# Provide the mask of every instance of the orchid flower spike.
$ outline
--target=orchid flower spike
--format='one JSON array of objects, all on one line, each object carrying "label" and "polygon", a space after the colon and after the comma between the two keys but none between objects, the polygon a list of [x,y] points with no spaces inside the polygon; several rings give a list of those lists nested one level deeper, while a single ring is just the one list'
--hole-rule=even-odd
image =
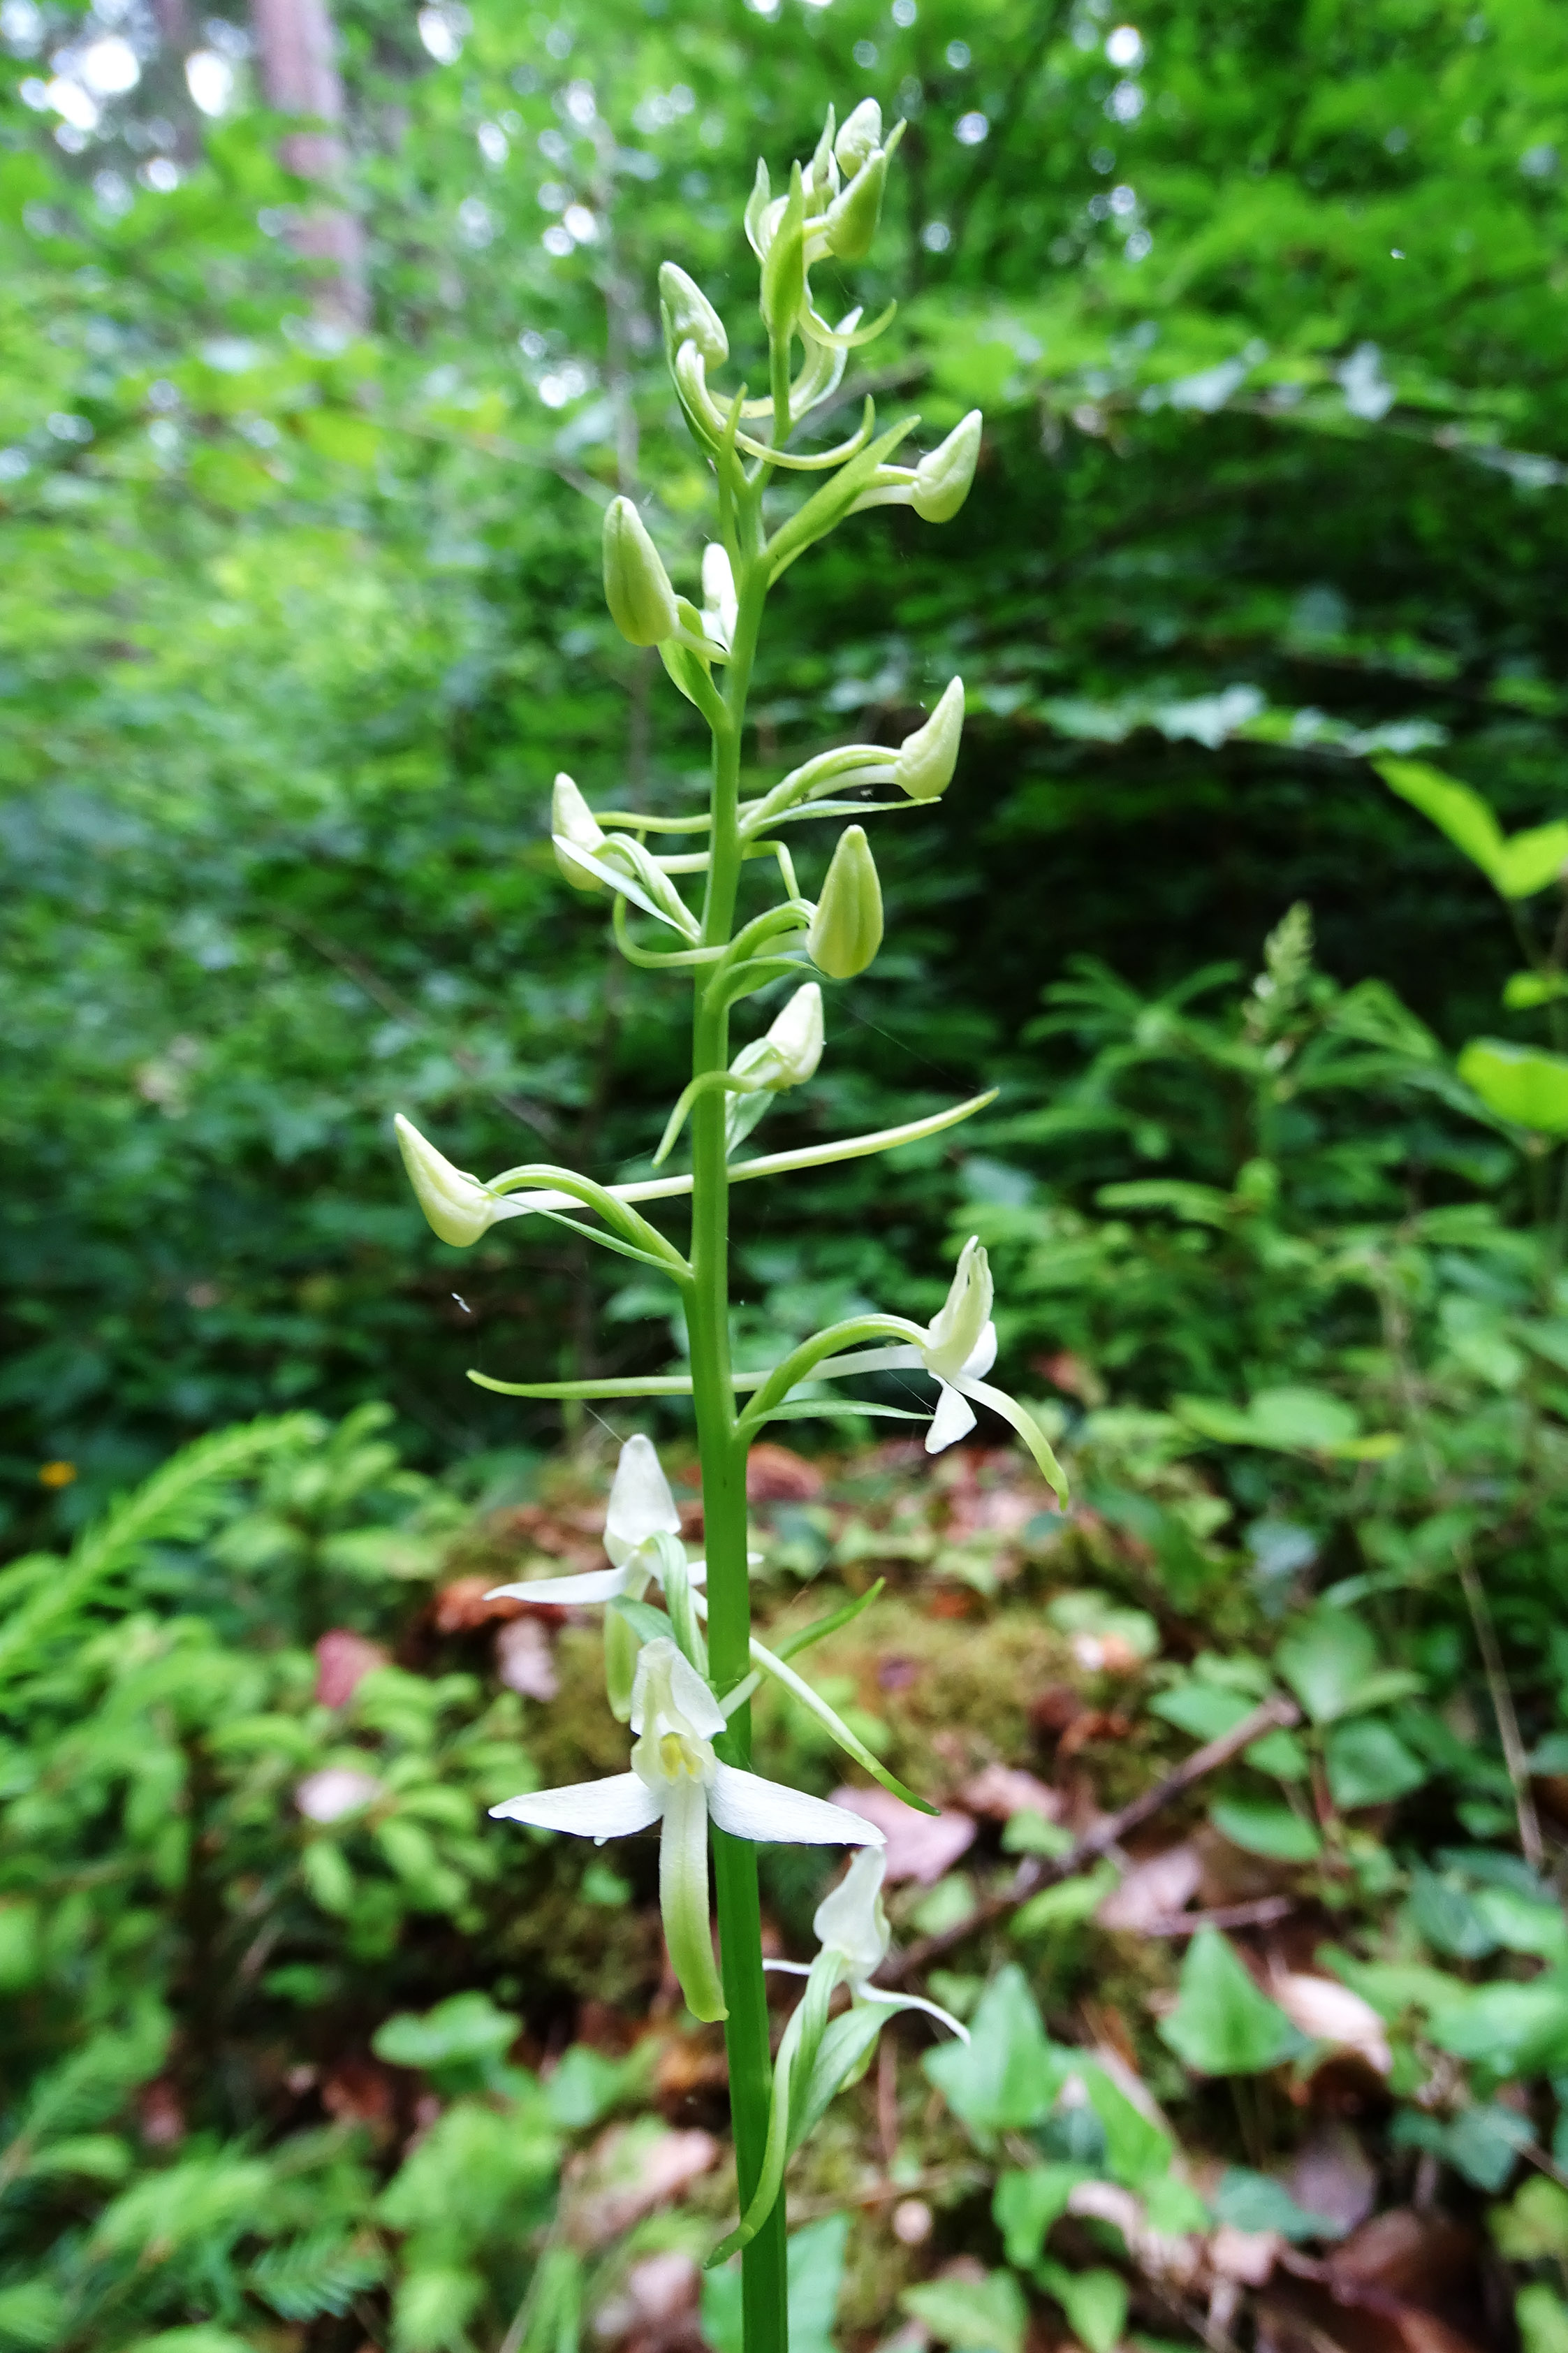
[{"label": "orchid flower spike", "polygon": [[[565,1606],[608,1604],[622,1597],[640,1602],[652,1582],[663,1587],[673,1546],[677,1567],[685,1555],[679,1545],[680,1517],[654,1446],[647,1436],[637,1433],[623,1445],[608,1503],[604,1541],[611,1568],[502,1585],[485,1597]],[[606,1690],[612,1711],[623,1724],[630,1718],[638,1645],[633,1628],[616,1612],[606,1617],[605,1633]],[[700,1585],[707,1576],[706,1562],[700,1556],[687,1566],[689,1584]]]},{"label": "orchid flower spike", "polygon": [[848,1810],[721,1763],[712,1746],[727,1721],[711,1690],[668,1638],[645,1643],[639,1655],[631,1711],[631,1771],[602,1780],[510,1799],[490,1809],[491,1816],[592,1839],[597,1843],[661,1823],[660,1905],[670,1958],[690,2010],[703,2021],[721,2020],[728,2014],[713,1956],[710,1918],[708,1820],[733,1836],[754,1841],[812,1844],[881,1845],[883,1833]]}]

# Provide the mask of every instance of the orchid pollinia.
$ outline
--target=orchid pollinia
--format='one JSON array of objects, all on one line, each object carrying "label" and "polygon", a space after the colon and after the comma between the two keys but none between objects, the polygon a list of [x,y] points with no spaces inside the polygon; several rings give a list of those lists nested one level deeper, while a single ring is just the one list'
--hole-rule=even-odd
[{"label": "orchid pollinia", "polygon": [[[745,1488],[747,1449],[769,1422],[844,1412],[837,1383],[892,1372],[932,1379],[935,1401],[921,1411],[857,1396],[852,1411],[924,1421],[931,1452],[964,1435],[982,1403],[1012,1424],[1059,1495],[1064,1482],[1045,1438],[1024,1406],[988,1380],[997,1348],[986,1254],[973,1240],[932,1321],[868,1313],[817,1333],[772,1366],[737,1371],[729,1353],[728,1188],[881,1152],[931,1136],[986,1108],[988,1093],[910,1124],[779,1153],[735,1156],[779,1094],[811,1080],[824,1049],[822,982],[852,979],[876,957],[884,932],[880,886],[864,821],[914,810],[948,789],[962,745],[964,690],[956,678],[900,744],[852,743],[817,753],[754,799],[740,797],[748,690],[768,594],[786,570],[854,513],[892,503],[942,524],[963,504],[980,456],[978,412],[913,463],[899,461],[918,417],[879,430],[868,397],[856,431],[831,446],[793,447],[815,410],[837,396],[849,353],[888,322],[822,317],[810,287],[816,261],[856,262],[870,249],[901,124],[884,138],[879,107],[868,99],[837,128],[831,111],[816,150],[776,195],[763,165],[744,220],[760,269],[768,388],[756,397],[714,381],[731,358],[728,330],[701,289],[673,261],[658,274],[665,349],[681,409],[716,489],[717,533],[700,561],[699,603],[676,590],[654,537],[671,519],[617,497],[604,518],[604,586],[612,619],[632,645],[656,647],[673,684],[707,723],[713,744],[708,807],[680,816],[593,807],[570,776],[554,780],[550,828],[560,872],[571,888],[608,896],[616,945],[639,971],[689,980],[694,991],[692,1069],[647,1176],[608,1185],[559,1166],[531,1163],[482,1180],[456,1167],[405,1118],[396,1124],[407,1174],[430,1226],[444,1242],[468,1248],[501,1221],[531,1215],[557,1222],[670,1282],[684,1314],[689,1361],[679,1373],[618,1379],[512,1383],[474,1372],[486,1388],[536,1399],[690,1398],[703,1481],[703,1559],[690,1563],[652,1445],[637,1436],[623,1450],[605,1530],[609,1570],[515,1588],[530,1599],[604,1604],[609,1696],[634,1737],[628,1772],[593,1785],[515,1797],[495,1810],[521,1823],[599,1839],[659,1824],[661,1902],[672,1960],[693,2011],[725,2022],[738,2177],[745,2353],[785,2353],[784,2174],[786,2158],[896,2006],[870,1982],[886,1949],[879,1833],[852,1812],[751,1773],[749,1698],[763,1677],[782,1683],[868,1772],[918,1806],[803,1677],[752,1635]],[[858,1846],[862,1853],[816,1915],[823,1947],[773,2064],[754,1845],[773,1839]],[[815,901],[801,891],[785,831],[814,820],[845,820]],[[732,1050],[733,1009],[783,985],[766,1031]],[[684,1248],[644,1212],[682,1199],[691,1206]],[[752,870],[777,871],[778,893],[741,912]],[[689,1122],[689,1170],[662,1172]],[[810,1628],[783,1649],[796,1652],[853,1611]],[[716,1967],[709,1915],[710,1858],[720,1935]],[[846,1987],[851,2010],[830,2018],[829,1999]]]}]

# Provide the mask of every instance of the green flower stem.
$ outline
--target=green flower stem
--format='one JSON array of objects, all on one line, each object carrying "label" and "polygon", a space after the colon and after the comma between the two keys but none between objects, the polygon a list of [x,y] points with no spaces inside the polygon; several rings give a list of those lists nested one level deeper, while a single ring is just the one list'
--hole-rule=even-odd
[{"label": "green flower stem", "polygon": [[[710,1084],[700,1087],[692,1112],[691,1280],[687,1304],[693,1398],[701,1467],[710,1676],[721,1697],[743,1681],[751,1671],[744,1438],[738,1431],[729,1341],[729,1231],[724,1092]],[[712,1834],[733,2132],[742,2209],[749,2205],[763,2170],[768,2129],[772,2072],[755,1849],[715,1829]],[[711,853],[701,928],[704,947],[725,948],[731,941],[743,854],[739,825],[740,760],[746,697],[769,575],[760,557],[760,485],[736,501],[738,611],[721,724],[713,726]],[[788,2353],[784,2221],[781,2201],[742,2256],[745,2353]],[[729,1062],[729,1007],[725,997],[700,987],[695,995],[692,1083],[723,1073]],[[717,1745],[725,1761],[744,1768],[750,1759],[750,1708],[741,1704]]]}]

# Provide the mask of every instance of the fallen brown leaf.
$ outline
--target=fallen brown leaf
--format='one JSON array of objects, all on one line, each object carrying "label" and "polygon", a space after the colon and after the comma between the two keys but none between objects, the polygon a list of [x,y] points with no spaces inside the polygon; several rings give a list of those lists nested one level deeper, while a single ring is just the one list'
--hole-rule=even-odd
[{"label": "fallen brown leaf", "polygon": [[933,1818],[918,1812],[889,1793],[878,1788],[843,1788],[833,1791],[833,1802],[846,1806],[883,1831],[886,1839],[886,1879],[890,1883],[911,1880],[929,1885],[943,1875],[973,1844],[978,1826],[971,1813],[947,1809]]},{"label": "fallen brown leaf", "polygon": [[1103,1928],[1144,1934],[1155,1920],[1165,1920],[1185,1909],[1197,1891],[1203,1870],[1198,1852],[1191,1841],[1184,1841],[1136,1863],[1100,1904],[1094,1919]]},{"label": "fallen brown leaf", "polygon": [[814,1500],[821,1492],[825,1482],[819,1467],[786,1447],[764,1440],[752,1446],[747,1458],[746,1493],[749,1502],[805,1502]]}]

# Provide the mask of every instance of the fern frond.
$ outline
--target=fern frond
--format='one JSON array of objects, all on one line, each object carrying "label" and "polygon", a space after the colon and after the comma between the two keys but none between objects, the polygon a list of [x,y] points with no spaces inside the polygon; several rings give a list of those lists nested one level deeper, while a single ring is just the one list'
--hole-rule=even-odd
[{"label": "fern frond", "polygon": [[314,1414],[296,1413],[237,1425],[195,1440],[154,1472],[140,1487],[115,1502],[82,1533],[52,1579],[39,1579],[33,1562],[36,1588],[0,1630],[0,1680],[25,1672],[39,1642],[84,1605],[103,1583],[132,1566],[147,1545],[159,1541],[192,1541],[204,1534],[222,1509],[228,1485],[271,1452],[318,1440],[324,1427]]}]

